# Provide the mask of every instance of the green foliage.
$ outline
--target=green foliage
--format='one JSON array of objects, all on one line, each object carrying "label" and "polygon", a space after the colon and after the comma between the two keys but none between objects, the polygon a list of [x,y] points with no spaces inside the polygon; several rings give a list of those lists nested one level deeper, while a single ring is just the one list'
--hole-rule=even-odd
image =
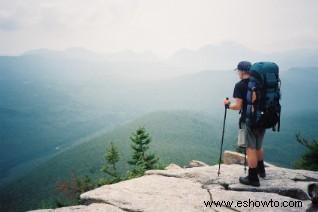
[{"label": "green foliage", "polygon": [[167,164],[162,163],[164,162],[159,161],[158,162],[155,166],[154,169],[159,170],[164,170],[167,165]]},{"label": "green foliage", "polygon": [[143,161],[139,161],[132,169],[127,172],[127,179],[131,179],[137,177],[143,176],[145,171],[146,171],[146,169],[145,162]]},{"label": "green foliage", "polygon": [[48,208],[57,208],[67,206],[67,204],[65,204],[65,200],[60,198],[48,198],[48,199],[40,201],[39,208],[47,209]]},{"label": "green foliage", "polygon": [[101,170],[112,177],[113,177],[113,180],[110,182],[116,182],[120,180],[120,176],[117,170],[116,163],[119,162],[120,158],[120,156],[116,146],[115,146],[112,141],[106,149],[106,152],[104,156],[106,162],[103,166]]},{"label": "green foliage", "polygon": [[143,127],[139,127],[130,137],[130,139],[132,142],[131,147],[133,151],[132,158],[128,163],[129,164],[133,166],[133,169],[129,172],[128,173],[128,177],[139,176],[143,175],[146,170],[154,169],[155,168],[157,163],[158,163],[159,158],[155,156],[155,154],[148,153],[146,152],[149,148],[149,143],[150,145],[151,139],[150,134],[145,131],[147,130]]},{"label": "green foliage", "polygon": [[105,177],[100,177],[100,178],[96,180],[96,187],[99,187],[104,185],[109,184],[115,183],[114,179],[110,179]]},{"label": "green foliage", "polygon": [[296,168],[305,169],[309,170],[318,171],[318,141],[313,139],[310,141],[304,138],[299,134],[296,134],[296,136],[297,142],[304,146],[307,150],[297,162],[296,160],[295,166]]},{"label": "green foliage", "polygon": [[60,200],[59,203],[65,205],[76,204],[80,202],[80,194],[92,189],[96,187],[96,184],[86,175],[83,177],[79,177],[73,172],[70,180],[62,180],[57,182],[56,186],[56,190],[65,197],[65,201],[68,203],[64,203]]},{"label": "green foliage", "polygon": [[86,175],[82,177],[78,177],[76,180],[76,183],[78,188],[79,194],[83,193],[92,189],[95,188],[95,184],[91,178]]}]

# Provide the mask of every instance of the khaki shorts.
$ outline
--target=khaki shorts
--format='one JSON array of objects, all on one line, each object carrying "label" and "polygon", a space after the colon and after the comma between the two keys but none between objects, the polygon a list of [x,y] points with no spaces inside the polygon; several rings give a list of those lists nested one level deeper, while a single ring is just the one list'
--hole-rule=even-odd
[{"label": "khaki shorts", "polygon": [[265,134],[265,129],[250,129],[243,121],[241,124],[241,129],[239,129],[238,138],[238,146],[241,147],[246,147],[259,150],[260,149],[262,148],[263,139]]}]

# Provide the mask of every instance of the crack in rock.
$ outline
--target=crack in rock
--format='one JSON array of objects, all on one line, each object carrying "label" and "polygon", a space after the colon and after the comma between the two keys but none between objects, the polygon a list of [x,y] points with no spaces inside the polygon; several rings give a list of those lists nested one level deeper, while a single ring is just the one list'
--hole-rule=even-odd
[{"label": "crack in rock", "polygon": [[225,190],[229,190],[229,184],[225,183],[221,183],[218,185],[221,185]]},{"label": "crack in rock", "polygon": [[204,185],[202,185],[201,188],[205,190],[207,190],[208,194],[209,194],[210,202],[214,201],[213,200],[212,194],[209,188],[208,188]]},{"label": "crack in rock", "polygon": [[157,172],[159,173],[152,172],[148,172],[150,173],[146,173],[145,175],[155,175],[167,177],[182,178],[184,177],[181,176],[172,174],[162,173]]},{"label": "crack in rock", "polygon": [[[207,191],[209,195],[210,203],[214,202],[213,201],[213,196],[211,190],[208,188],[207,188],[205,184],[202,184],[201,188]],[[227,208],[234,211],[240,211],[236,209],[231,207],[225,206],[225,209],[226,208]],[[219,211],[217,209],[213,208],[215,211]],[[221,206],[223,207],[224,207],[224,206]]]},{"label": "crack in rock", "polygon": [[240,191],[245,192],[243,191],[252,192],[258,192],[271,193],[275,193],[284,196],[290,197],[295,199],[304,200],[310,200],[310,198],[306,192],[301,189],[297,188],[268,188],[248,187],[242,187],[236,188],[231,187],[231,184],[223,182],[219,182],[212,179],[203,184],[204,186],[205,187],[209,185],[219,185],[223,187],[225,191],[226,190],[235,191]]},{"label": "crack in rock", "polygon": [[288,188],[285,190],[277,188],[262,189],[258,188],[233,188],[229,187],[228,190],[237,191],[245,191],[256,192],[275,193],[284,196],[290,197],[295,199],[304,200],[310,200],[310,199],[307,194],[303,190],[295,188]]},{"label": "crack in rock", "polygon": [[303,175],[304,179],[298,178],[297,177],[290,179],[293,180],[296,182],[300,181],[303,182],[318,182],[318,179],[316,178],[311,177],[307,176],[304,175],[304,177]]},{"label": "crack in rock", "polygon": [[120,207],[112,203],[108,202],[104,200],[98,199],[82,199],[80,202],[81,204],[89,206],[88,205],[95,203],[101,203],[111,205],[120,209],[124,211],[131,212],[143,212],[143,210],[136,210],[128,208],[122,207]]}]

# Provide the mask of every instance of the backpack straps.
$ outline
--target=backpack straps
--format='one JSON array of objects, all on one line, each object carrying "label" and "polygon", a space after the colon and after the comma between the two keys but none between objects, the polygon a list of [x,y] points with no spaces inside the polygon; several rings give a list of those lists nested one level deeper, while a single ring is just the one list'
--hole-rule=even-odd
[{"label": "backpack straps", "polygon": [[239,129],[242,129],[242,126],[241,125],[243,120],[242,116],[242,112],[240,110],[239,114],[241,114],[241,117],[239,119]]},{"label": "backpack straps", "polygon": [[280,116],[280,112],[278,115],[278,119],[277,130],[279,133],[280,129],[280,118],[281,120]]},{"label": "backpack straps", "polygon": [[273,126],[272,129],[274,131],[276,131],[276,129],[278,133],[280,130],[280,123],[281,119],[280,115],[281,117],[280,113],[280,111],[277,116],[278,116],[278,118],[277,125]]},{"label": "backpack straps", "polygon": [[[277,127],[278,133],[280,131],[280,127],[281,115],[281,107],[280,105],[278,116],[278,123]],[[281,89],[281,85],[282,83],[280,79],[281,78],[278,78],[278,82],[279,96],[279,100],[281,97],[281,91],[280,93]]]}]

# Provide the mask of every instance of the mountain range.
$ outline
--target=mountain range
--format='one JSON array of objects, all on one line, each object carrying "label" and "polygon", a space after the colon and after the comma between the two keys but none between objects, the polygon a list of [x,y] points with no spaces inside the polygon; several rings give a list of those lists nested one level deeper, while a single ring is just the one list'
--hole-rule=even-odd
[{"label": "mountain range", "polygon": [[[186,74],[199,72],[205,70],[230,70],[235,68],[238,61],[244,60],[248,60],[252,62],[261,61],[272,61],[278,63],[281,70],[287,70],[296,67],[317,67],[318,63],[316,59],[318,55],[318,49],[311,48],[303,49],[293,49],[279,52],[265,53],[250,49],[240,44],[233,42],[225,42],[213,45],[211,44],[205,45],[197,49],[180,49],[173,54],[164,58],[160,58],[150,51],[139,53],[133,51],[127,50],[111,53],[98,53],[82,48],[72,48],[61,51],[56,51],[45,49],[37,49],[28,51],[20,56],[37,56],[49,58],[64,58],[77,60],[88,61],[99,64],[100,67],[111,67],[112,72],[121,77],[126,77],[138,79],[165,79]],[[135,74],[139,76],[134,77]]]}]

